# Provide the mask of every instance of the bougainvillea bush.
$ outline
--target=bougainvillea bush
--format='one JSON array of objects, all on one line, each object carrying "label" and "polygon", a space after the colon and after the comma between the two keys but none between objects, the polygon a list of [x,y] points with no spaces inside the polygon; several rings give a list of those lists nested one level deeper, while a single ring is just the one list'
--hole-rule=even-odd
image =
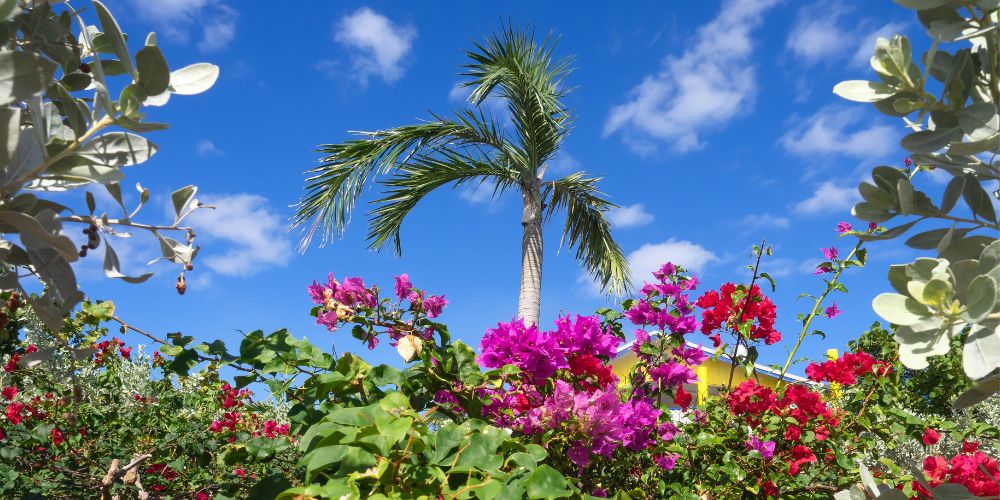
[{"label": "bougainvillea bush", "polygon": [[240,448],[259,441],[279,451],[291,448],[294,443],[282,406],[251,401],[250,390],[231,388],[212,365],[186,377],[171,377],[165,372],[166,358],[155,352],[152,357],[114,337],[109,338],[101,320],[111,319],[113,304],[106,302],[99,304],[84,303],[84,310],[65,322],[63,330],[52,335],[30,310],[17,308],[11,323],[23,336],[12,354],[5,357],[0,377],[0,405],[4,415],[0,420],[0,498],[70,498],[148,495],[179,498],[242,497],[277,487],[281,489],[290,486],[286,453],[266,466],[240,457]]}]

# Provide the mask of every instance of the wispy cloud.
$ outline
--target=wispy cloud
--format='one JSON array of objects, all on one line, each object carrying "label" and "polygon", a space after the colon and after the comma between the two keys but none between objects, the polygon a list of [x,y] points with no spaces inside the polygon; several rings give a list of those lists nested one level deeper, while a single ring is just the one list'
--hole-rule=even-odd
[{"label": "wispy cloud", "polygon": [[220,275],[246,277],[271,267],[285,265],[293,254],[292,243],[285,229],[285,217],[277,212],[263,196],[246,193],[228,195],[200,196],[200,201],[217,208],[196,210],[186,221],[198,230],[198,238],[203,247],[197,259],[208,269]]},{"label": "wispy cloud", "polygon": [[197,153],[201,156],[220,156],[224,153],[210,140],[208,139],[202,139],[197,142],[195,146]]},{"label": "wispy cloud", "polygon": [[767,229],[782,229],[790,227],[790,219],[786,217],[773,215],[769,213],[761,214],[749,214],[743,217],[736,222],[736,226],[744,233],[752,233]]},{"label": "wispy cloud", "polygon": [[651,223],[654,219],[654,215],[646,211],[643,204],[639,203],[631,205],[619,207],[611,210],[607,213],[607,217],[613,227],[625,229],[626,228],[643,226]]},{"label": "wispy cloud", "polygon": [[856,186],[839,186],[831,181],[826,181],[817,187],[812,196],[797,203],[794,208],[795,212],[807,215],[814,215],[824,213],[846,212],[861,199]]},{"label": "wispy cloud", "polygon": [[198,49],[202,52],[215,52],[223,50],[232,42],[236,35],[236,24],[239,17],[239,12],[224,2],[204,0],[129,0],[134,9],[142,16],[152,21],[163,34],[172,39],[183,42],[191,42],[194,32],[200,32],[197,43]]},{"label": "wispy cloud", "polygon": [[[507,126],[511,124],[511,116],[506,101],[495,93],[491,93],[479,106],[486,113],[503,126]],[[474,87],[468,86],[464,86],[459,82],[453,85],[449,92],[448,97],[449,101],[453,103],[465,105],[471,107],[469,100]]]},{"label": "wispy cloud", "polygon": [[626,102],[611,109],[604,126],[604,136],[621,132],[623,140],[632,150],[640,154],[649,154],[656,151],[658,143],[665,142],[675,151],[682,152],[698,149],[704,145],[701,135],[709,130],[718,128],[741,113],[745,113],[752,107],[756,93],[755,68],[751,59],[754,44],[750,33],[763,22],[763,15],[778,0],[729,0],[723,3],[719,16],[701,27],[687,50],[681,56],[670,56],[665,60],[659,73],[646,76],[641,83],[630,91]]},{"label": "wispy cloud", "polygon": [[863,109],[841,105],[832,105],[825,107],[810,117],[793,121],[793,128],[789,130],[779,139],[779,143],[787,152],[801,156],[829,155],[836,156],[848,156],[860,159],[872,159],[884,156],[897,149],[899,131],[892,126],[875,124],[865,121],[866,113]]},{"label": "wispy cloud", "polygon": [[[879,25],[873,19],[860,16],[848,5],[825,2],[818,2],[801,7],[798,12],[796,22],[786,40],[786,50],[803,63],[807,65],[843,63],[845,60],[854,66],[864,66],[872,55],[876,38],[889,36],[902,31],[907,26],[902,23],[891,22]],[[858,45],[852,45],[849,41],[858,41]]]},{"label": "wispy cloud", "polygon": [[[388,83],[398,80],[404,74],[404,60],[410,54],[413,42],[417,35],[417,30],[412,25],[394,23],[387,17],[367,7],[363,7],[341,18],[334,27],[334,40],[348,49],[351,62],[350,71],[343,71],[363,84],[367,83],[369,77],[376,76]],[[326,67],[333,62],[327,61]]]}]

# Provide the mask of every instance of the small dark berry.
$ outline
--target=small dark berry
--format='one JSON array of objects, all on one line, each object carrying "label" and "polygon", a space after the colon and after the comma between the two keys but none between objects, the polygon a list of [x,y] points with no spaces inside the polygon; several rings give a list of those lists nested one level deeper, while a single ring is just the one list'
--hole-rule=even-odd
[{"label": "small dark berry", "polygon": [[194,268],[192,264],[190,263],[186,263],[185,266],[185,270],[190,271],[192,271]]},{"label": "small dark berry", "polygon": [[86,249],[79,251],[79,257],[84,258],[82,257],[86,257],[87,253]]},{"label": "small dark berry", "polygon": [[81,63],[80,68],[79,66],[80,71],[88,75],[91,71],[89,64],[85,63]]},{"label": "small dark berry", "polygon": [[91,232],[89,228],[84,228],[82,231],[83,234],[90,234],[90,232]]}]

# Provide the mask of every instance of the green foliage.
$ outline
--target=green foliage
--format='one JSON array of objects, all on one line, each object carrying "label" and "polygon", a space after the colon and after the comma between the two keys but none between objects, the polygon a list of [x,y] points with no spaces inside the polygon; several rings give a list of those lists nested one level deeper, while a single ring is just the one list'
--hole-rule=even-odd
[{"label": "green foliage", "polygon": [[[878,315],[899,326],[894,335],[900,346],[900,359],[908,368],[926,369],[929,357],[948,353],[952,341],[967,325],[972,327],[962,347],[964,373],[977,384],[955,403],[959,407],[972,405],[1000,390],[1000,302],[997,298],[1000,281],[1000,244],[996,243],[1000,226],[992,198],[1000,198],[1000,190],[987,191],[987,185],[1000,179],[1000,116],[997,112],[1000,95],[1000,36],[997,28],[998,8],[995,2],[900,1],[903,6],[914,9],[934,44],[919,60],[914,58],[908,38],[897,35],[890,39],[878,38],[871,64],[881,82],[849,81],[838,84],[833,91],[845,99],[872,104],[882,113],[904,118],[911,131],[900,143],[916,163],[901,170],[882,165],[872,170],[872,183],[863,182],[859,188],[863,201],[854,207],[854,216],[881,224],[897,217],[917,218],[875,235],[859,235],[861,239],[882,240],[897,238],[923,220],[938,220],[949,225],[917,233],[905,242],[913,248],[936,251],[938,259],[920,259],[910,264],[891,267],[888,278],[898,293],[879,295],[872,303]],[[939,167],[953,175],[938,205],[912,184],[917,173]],[[967,47],[948,53],[940,43],[958,42]],[[960,198],[965,205],[956,210]]]},{"label": "green foliage", "polygon": [[[0,387],[5,389],[6,420],[0,427],[0,496],[7,498],[79,498],[83,490],[95,495],[133,497],[141,493],[177,498],[248,497],[277,484],[279,491],[291,485],[296,472],[287,462],[295,457],[289,438],[256,436],[259,423],[268,420],[285,421],[284,408],[264,402],[246,406],[238,400],[228,404],[221,396],[218,370],[210,366],[188,377],[173,377],[157,374],[163,358],[151,358],[114,341],[98,343],[108,332],[103,323],[113,306],[110,302],[84,303],[84,311],[67,318],[61,331],[54,334],[25,307],[16,318],[22,346],[32,348],[21,352],[17,369],[0,371]],[[230,435],[211,430],[212,423],[226,412],[240,412],[243,418]],[[265,464],[241,451],[253,447],[270,447],[270,455],[282,458]],[[119,471],[105,484],[103,479],[115,470],[115,460]],[[131,462],[138,464],[130,470],[122,469]],[[11,419],[20,413],[22,421]]]},{"label": "green foliage", "polygon": [[[189,269],[197,251],[193,230],[179,225],[184,217],[200,205],[187,194],[191,187],[173,193],[178,216],[172,225],[154,226],[133,221],[151,193],[139,185],[140,203],[131,210],[125,207],[121,187],[124,177],[123,167],[144,163],[158,151],[158,146],[139,134],[166,128],[165,124],[144,121],[143,107],[164,105],[172,93],[191,94],[209,89],[217,77],[218,67],[202,63],[171,71],[152,32],[145,40],[145,45],[133,56],[120,26],[105,5],[97,0],[88,6],[96,15],[99,26],[88,25],[79,11],[66,4],[53,6],[48,2],[18,2],[7,0],[0,11],[0,86],[0,196],[0,289],[17,290],[27,297],[18,275],[35,275],[45,287],[42,297],[28,297],[28,302],[50,329],[60,330],[64,316],[83,300],[71,265],[104,243],[103,265],[106,276],[132,283],[144,282],[152,273],[132,277],[121,273],[118,257],[111,245],[111,237],[126,237],[128,230],[146,230],[161,243],[163,257]],[[45,193],[99,186],[107,190],[122,211],[120,217],[97,211],[94,194],[86,192],[87,212],[76,212],[45,197]],[[87,243],[80,248],[65,234],[69,223],[86,227]],[[185,233],[185,244],[165,235],[174,232]],[[117,100],[112,97],[111,89],[121,87]],[[177,208],[178,199],[187,203]]]}]

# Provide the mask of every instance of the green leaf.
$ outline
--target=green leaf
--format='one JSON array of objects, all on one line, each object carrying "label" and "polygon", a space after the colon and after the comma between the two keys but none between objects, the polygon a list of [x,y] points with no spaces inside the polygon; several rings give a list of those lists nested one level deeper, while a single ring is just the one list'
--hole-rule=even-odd
[{"label": "green leaf", "polygon": [[892,293],[884,293],[877,296],[873,301],[873,307],[877,313],[886,320],[894,324],[907,326],[917,324],[931,314],[924,305],[909,297]]},{"label": "green leaf", "polygon": [[924,286],[921,301],[922,303],[938,307],[953,293],[951,285],[946,281],[939,279],[932,279]]},{"label": "green leaf", "polygon": [[1000,391],[1000,370],[982,379],[977,381],[976,385],[959,396],[954,402],[953,407],[957,410],[963,410],[984,401]]},{"label": "green leaf", "polygon": [[975,176],[971,174],[966,174],[966,180],[963,192],[963,198],[976,215],[988,221],[997,223],[997,216],[989,195]]},{"label": "green leaf", "polygon": [[98,0],[94,0],[93,3],[105,38],[111,49],[118,58],[125,66],[134,79],[137,77],[136,71],[132,63],[132,58],[125,41],[125,38],[117,22],[104,4]]},{"label": "green leaf", "polygon": [[114,317],[115,307],[114,303],[111,301],[103,301],[95,303],[85,302],[81,306],[84,312],[102,321],[108,321]]},{"label": "green leaf", "polygon": [[127,283],[135,284],[144,282],[150,278],[154,273],[148,272],[136,277],[126,275],[121,272],[119,260],[117,255],[109,242],[105,239],[104,243],[105,251],[103,262],[103,271],[106,277],[119,279]]},{"label": "green leaf", "polygon": [[849,80],[837,84],[833,89],[833,93],[845,99],[852,101],[866,103],[871,103],[883,100],[888,98],[895,94],[896,90],[884,84],[861,80]]},{"label": "green leaf", "polygon": [[975,323],[981,321],[987,317],[993,310],[997,300],[997,283],[991,276],[985,275],[979,275],[970,284],[966,293],[967,299],[967,313],[969,317],[969,322]]},{"label": "green leaf", "polygon": [[914,191],[912,185],[907,179],[900,179],[897,183],[897,191],[899,199],[900,214],[904,216],[910,215],[913,212],[914,204],[913,205]]},{"label": "green leaf", "polygon": [[148,45],[136,53],[136,62],[138,73],[138,82],[146,91],[149,96],[159,95],[167,90],[170,83],[171,76],[168,65],[160,49],[156,45],[150,46]]},{"label": "green leaf", "polygon": [[0,165],[7,166],[14,155],[19,140],[20,128],[21,108],[0,107]]},{"label": "green leaf", "polygon": [[945,129],[928,130],[913,132],[903,137],[900,143],[901,147],[913,153],[932,153],[946,147],[961,134],[957,128],[943,128]]},{"label": "green leaf", "polygon": [[963,142],[954,142],[949,145],[947,152],[948,155],[956,156],[967,155],[974,155],[985,152],[1000,150],[1000,133],[995,133],[992,135],[975,141]]},{"label": "green leaf", "polygon": [[993,320],[988,322],[975,325],[971,330],[964,344],[962,357],[964,373],[971,379],[981,379],[1000,367],[1000,321]]},{"label": "green leaf", "polygon": [[964,190],[965,176],[955,176],[949,182],[944,191],[940,208],[941,213],[946,214],[950,212],[954,207]]},{"label": "green leaf", "polygon": [[125,132],[108,132],[88,142],[78,150],[78,154],[104,166],[118,168],[144,163],[158,151],[158,146],[142,137],[137,135]]},{"label": "green leaf", "polygon": [[50,84],[57,65],[33,52],[27,51],[6,51],[0,51],[0,105],[5,105],[13,101],[24,99],[45,90]]},{"label": "green leaf", "polygon": [[175,215],[175,225],[181,221],[184,209],[192,200],[197,191],[197,187],[193,185],[189,185],[175,191],[171,194],[171,198]]},{"label": "green leaf", "polygon": [[857,218],[866,221],[881,223],[892,219],[896,215],[886,210],[878,207],[868,202],[862,202],[855,205],[852,209],[852,215]]},{"label": "green leaf", "polygon": [[996,267],[1000,266],[1000,240],[994,240],[984,249],[979,258],[979,270],[981,274],[985,274]]},{"label": "green leaf", "polygon": [[18,14],[21,10],[18,5],[18,0],[2,0],[0,3],[0,21],[6,21]]},{"label": "green leaf", "polygon": [[219,75],[219,70],[218,66],[207,63],[196,63],[174,71],[170,73],[170,81],[169,90],[173,93],[181,95],[191,95],[200,93],[205,91],[212,87],[216,81]]},{"label": "green leaf", "polygon": [[547,464],[542,464],[535,469],[528,477],[526,484],[526,492],[529,499],[555,499],[569,496],[573,493],[568,487],[566,479],[555,469]]}]

